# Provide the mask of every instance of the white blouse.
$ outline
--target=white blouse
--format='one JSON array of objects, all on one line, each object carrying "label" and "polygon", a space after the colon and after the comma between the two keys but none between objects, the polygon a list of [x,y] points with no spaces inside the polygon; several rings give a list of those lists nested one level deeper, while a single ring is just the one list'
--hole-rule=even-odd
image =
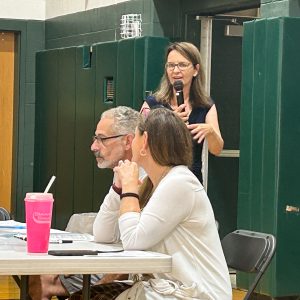
[{"label": "white blouse", "polygon": [[94,237],[96,242],[117,242],[121,239],[123,246],[125,250],[149,250],[167,254],[172,256],[172,273],[154,274],[155,278],[145,284],[146,299],[201,299],[232,300],[232,293],[228,270],[223,253],[215,222],[213,211],[205,190],[198,180],[186,166],[178,166],[171,169],[169,173],[162,179],[143,211],[139,213],[133,212],[124,213],[119,219],[120,196],[111,189],[105,198],[94,224]]}]

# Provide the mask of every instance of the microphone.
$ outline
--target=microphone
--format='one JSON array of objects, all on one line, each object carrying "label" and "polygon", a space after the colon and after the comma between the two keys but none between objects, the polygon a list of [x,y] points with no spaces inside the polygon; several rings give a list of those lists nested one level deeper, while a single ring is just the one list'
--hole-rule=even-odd
[{"label": "microphone", "polygon": [[180,80],[176,80],[175,82],[174,80],[173,86],[176,92],[177,104],[179,106],[184,103],[183,88],[183,82]]}]

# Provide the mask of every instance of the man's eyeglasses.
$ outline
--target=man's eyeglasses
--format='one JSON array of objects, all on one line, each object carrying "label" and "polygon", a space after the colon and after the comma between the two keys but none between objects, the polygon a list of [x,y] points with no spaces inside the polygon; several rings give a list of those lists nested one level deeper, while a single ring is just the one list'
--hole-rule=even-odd
[{"label": "man's eyeglasses", "polygon": [[165,66],[166,68],[167,69],[173,71],[175,68],[177,66],[179,70],[183,71],[189,68],[191,64],[192,63],[186,62],[182,62],[176,63],[168,62],[168,64],[167,62]]},{"label": "man's eyeglasses", "polygon": [[96,142],[104,144],[103,142],[110,139],[116,138],[127,135],[125,134],[119,134],[121,135],[117,135],[105,137],[101,137],[100,135],[96,135],[92,137],[92,140],[93,142],[98,141]]}]

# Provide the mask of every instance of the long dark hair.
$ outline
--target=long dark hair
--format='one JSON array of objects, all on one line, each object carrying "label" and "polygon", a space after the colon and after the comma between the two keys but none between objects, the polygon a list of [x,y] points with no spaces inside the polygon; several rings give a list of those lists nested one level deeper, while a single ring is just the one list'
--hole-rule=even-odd
[{"label": "long dark hair", "polygon": [[[162,166],[167,166],[171,167],[180,165],[184,165],[190,167],[193,159],[192,155],[192,137],[185,123],[174,113],[170,110],[165,108],[158,108],[151,110],[148,116],[140,121],[137,127],[138,131],[138,134],[142,135],[146,131],[148,135],[148,143],[151,154],[155,162]],[[141,186],[140,191],[141,206],[142,208],[152,195],[153,184],[148,177]]]}]

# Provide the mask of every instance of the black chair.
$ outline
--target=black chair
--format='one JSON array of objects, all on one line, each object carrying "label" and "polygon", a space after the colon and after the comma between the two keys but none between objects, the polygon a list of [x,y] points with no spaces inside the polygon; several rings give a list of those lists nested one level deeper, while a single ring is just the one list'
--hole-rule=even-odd
[{"label": "black chair", "polygon": [[228,267],[242,272],[251,273],[256,273],[255,279],[249,288],[244,300],[248,300],[255,289],[257,285],[270,263],[276,248],[276,238],[271,234],[264,233],[245,230],[237,230],[226,235],[222,240],[222,244],[223,250]]},{"label": "black chair", "polygon": [[10,220],[10,215],[9,213],[5,208],[1,207],[0,208],[0,221]]}]

